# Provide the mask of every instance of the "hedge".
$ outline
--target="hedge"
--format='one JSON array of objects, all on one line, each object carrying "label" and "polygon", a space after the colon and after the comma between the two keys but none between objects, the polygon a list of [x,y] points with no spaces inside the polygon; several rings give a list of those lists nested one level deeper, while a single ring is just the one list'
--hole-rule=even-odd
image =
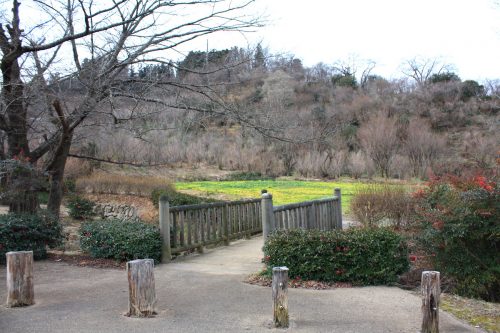
[{"label": "hedge", "polygon": [[41,211],[37,215],[25,214],[10,214],[0,215],[0,264],[6,261],[5,253],[12,251],[34,251],[34,259],[42,259],[46,258],[47,254],[46,250],[47,246],[54,247],[62,244],[63,237],[62,228],[57,219],[45,211]]},{"label": "hedge", "polygon": [[281,231],[271,234],[264,246],[264,261],[267,267],[266,273],[270,275],[273,267],[280,266],[288,266],[290,278],[299,278],[305,280],[310,280],[334,282],[349,282],[355,285],[365,285],[388,284],[395,282],[400,274],[404,273],[409,267],[407,246],[402,236],[388,229],[382,228],[374,229],[349,229],[345,231],[309,231],[303,230]]},{"label": "hedge", "polygon": [[162,242],[159,230],[157,227],[142,222],[114,219],[102,220],[90,221],[82,223],[80,230],[80,241],[81,249],[95,258],[105,258],[114,259],[122,261],[137,259],[151,258],[158,262],[161,260],[161,250]]}]

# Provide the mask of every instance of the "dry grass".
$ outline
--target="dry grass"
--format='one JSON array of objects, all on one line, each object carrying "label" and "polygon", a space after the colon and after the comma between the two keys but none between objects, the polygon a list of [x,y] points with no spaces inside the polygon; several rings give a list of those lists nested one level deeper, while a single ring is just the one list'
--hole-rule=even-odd
[{"label": "dry grass", "polygon": [[68,179],[73,179],[79,177],[83,175],[89,175],[91,172],[91,165],[89,161],[73,158],[68,158],[65,168],[64,173],[65,171],[65,178]]},{"label": "dry grass", "polygon": [[130,195],[149,197],[153,190],[161,189],[174,190],[174,186],[168,179],[151,176],[144,176],[134,175],[134,176],[110,174],[106,173],[94,173],[91,176],[77,179],[76,184],[77,191],[96,194],[107,194]]}]

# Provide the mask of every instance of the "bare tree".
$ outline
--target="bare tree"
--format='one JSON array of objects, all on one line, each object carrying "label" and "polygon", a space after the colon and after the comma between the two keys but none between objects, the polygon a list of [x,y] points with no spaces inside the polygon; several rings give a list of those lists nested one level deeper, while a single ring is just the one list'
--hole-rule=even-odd
[{"label": "bare tree", "polygon": [[[128,68],[141,62],[169,63],[168,52],[173,51],[195,39],[221,31],[241,31],[259,24],[256,19],[245,15],[244,10],[254,1],[198,0],[191,1],[135,0],[118,0],[101,2],[81,0],[33,1],[37,6],[36,14],[21,10],[20,1],[12,0],[11,18],[3,17],[0,23],[0,40],[2,81],[0,119],[0,129],[7,134],[7,158],[20,157],[34,165],[43,158],[44,168],[50,175],[50,191],[48,209],[57,214],[61,203],[64,168],[74,137],[83,125],[109,120],[118,123],[136,120],[143,115],[139,113],[141,103],[155,103],[161,107],[158,112],[166,110],[193,110],[203,113],[217,113],[217,107],[204,108],[201,104],[189,103],[182,93],[212,99],[219,108],[225,106],[212,92],[211,87],[184,83],[171,80],[153,80],[127,76]],[[116,100],[127,99],[137,106],[125,110],[116,107]],[[148,92],[155,88],[162,88],[168,98],[151,98]],[[40,21],[28,23],[28,17],[40,17]],[[29,199],[36,202],[36,196]]]},{"label": "bare tree", "polygon": [[305,78],[306,82],[316,82],[329,83],[333,74],[333,68],[330,66],[321,62],[311,67],[306,69],[306,73]]},{"label": "bare tree", "polygon": [[383,177],[388,177],[390,169],[391,161],[399,149],[399,145],[397,121],[394,117],[392,118],[387,117],[384,112],[379,112],[368,120],[369,121],[361,126],[358,132],[359,139],[364,150],[373,161],[375,165]]},{"label": "bare tree", "polygon": [[355,55],[350,55],[347,60],[341,61],[337,61],[333,66],[334,71],[339,75],[345,77],[351,77],[355,80],[359,80],[359,86],[363,88],[365,87],[369,80],[372,72],[376,65],[375,61],[367,59],[362,59]]},{"label": "bare tree", "polygon": [[402,73],[408,77],[412,78],[416,82],[418,86],[423,86],[428,82],[432,75],[436,74],[440,74],[444,72],[449,72],[453,70],[452,66],[443,62],[437,58],[428,58],[416,57],[407,61],[403,65]]}]

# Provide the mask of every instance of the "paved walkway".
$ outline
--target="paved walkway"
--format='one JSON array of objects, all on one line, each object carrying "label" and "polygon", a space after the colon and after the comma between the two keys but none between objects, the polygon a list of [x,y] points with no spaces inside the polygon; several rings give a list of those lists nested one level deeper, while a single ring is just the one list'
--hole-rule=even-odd
[{"label": "paved walkway", "polygon": [[[255,272],[262,268],[260,261],[262,238],[255,238],[248,241],[244,240],[232,243],[229,247],[221,247],[201,255],[194,255],[167,265],[158,265],[155,270],[158,315],[154,318],[142,319],[125,317],[128,299],[128,291],[126,273],[119,270],[83,268],[45,261],[35,263],[35,292],[36,304],[30,307],[9,309],[0,305],[0,332],[11,333],[101,332],[106,333],[149,332],[281,332],[285,330],[271,328],[272,305],[270,288],[251,285],[242,282],[247,274]],[[305,332],[414,333],[419,332],[420,318],[420,298],[410,293],[397,288],[379,287],[367,287],[318,291],[313,290],[289,289],[291,324],[289,332]],[[484,332],[464,324],[448,314],[441,312],[441,332]],[[0,267],[0,281],[5,281],[5,267]],[[5,287],[0,289],[0,301],[5,300]]]}]

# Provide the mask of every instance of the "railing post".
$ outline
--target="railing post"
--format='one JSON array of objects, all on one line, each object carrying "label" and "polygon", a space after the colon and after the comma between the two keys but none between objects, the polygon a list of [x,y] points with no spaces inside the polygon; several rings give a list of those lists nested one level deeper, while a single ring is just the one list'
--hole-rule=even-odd
[{"label": "railing post", "polygon": [[334,191],[334,196],[338,198],[337,203],[337,215],[336,228],[341,230],[342,228],[342,202],[341,189],[339,188],[335,188]]},{"label": "railing post", "polygon": [[434,271],[423,271],[421,281],[422,305],[423,319],[421,333],[439,333],[439,314],[440,292],[440,272]]},{"label": "railing post", "polygon": [[228,246],[230,244],[229,237],[229,232],[228,213],[229,208],[228,204],[226,204],[223,206],[222,215],[222,225],[223,229],[224,245]]},{"label": "railing post", "polygon": [[169,204],[167,196],[161,195],[159,202],[159,221],[160,233],[162,237],[162,260],[161,258],[162,263],[167,263],[171,261],[171,255],[170,232],[170,217]]},{"label": "railing post", "polygon": [[275,230],[274,214],[273,209],[272,195],[269,193],[262,193],[262,205],[261,203],[262,210],[262,224],[264,241],[266,240],[269,234]]}]

